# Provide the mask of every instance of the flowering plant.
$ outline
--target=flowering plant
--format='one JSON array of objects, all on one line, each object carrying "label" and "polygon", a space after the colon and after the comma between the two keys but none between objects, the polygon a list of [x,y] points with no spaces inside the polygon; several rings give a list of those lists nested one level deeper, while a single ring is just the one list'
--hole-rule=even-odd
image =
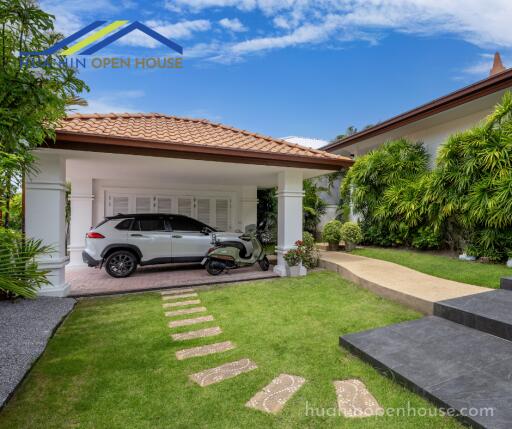
[{"label": "flowering plant", "polygon": [[288,250],[284,255],[285,260],[290,267],[299,265],[303,262],[305,254],[304,243],[300,239],[294,243],[296,248]]}]

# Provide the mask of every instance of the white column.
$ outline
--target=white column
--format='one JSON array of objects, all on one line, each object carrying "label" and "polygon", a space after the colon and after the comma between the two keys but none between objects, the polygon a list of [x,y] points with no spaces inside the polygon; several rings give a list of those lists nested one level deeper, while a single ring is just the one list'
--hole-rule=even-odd
[{"label": "white column", "polygon": [[258,201],[257,196],[257,186],[243,186],[242,188],[240,204],[240,210],[241,228],[244,233],[247,226],[252,225],[257,226],[257,205]]},{"label": "white column", "polygon": [[44,244],[53,246],[53,254],[43,257],[38,261],[40,268],[50,270],[48,278],[52,284],[40,289],[39,295],[63,297],[67,295],[70,286],[65,282],[65,266],[69,259],[66,255],[65,231],[66,175],[65,159],[51,149],[37,151],[36,172],[28,176],[26,182],[26,206],[25,219],[27,236],[32,238],[41,239]]},{"label": "white column", "polygon": [[304,194],[303,189],[303,176],[301,170],[290,169],[278,173],[278,241],[276,249],[277,257],[277,264],[274,268],[275,272],[282,276],[287,276],[287,264],[283,257],[285,252],[294,247],[295,242],[302,239],[303,225],[302,199]]},{"label": "white column", "polygon": [[70,198],[71,206],[70,233],[70,243],[69,247],[70,261],[70,266],[77,266],[84,265],[82,258],[82,252],[85,246],[85,235],[92,226],[93,202],[93,198],[92,177],[78,178],[71,177],[71,194]]}]

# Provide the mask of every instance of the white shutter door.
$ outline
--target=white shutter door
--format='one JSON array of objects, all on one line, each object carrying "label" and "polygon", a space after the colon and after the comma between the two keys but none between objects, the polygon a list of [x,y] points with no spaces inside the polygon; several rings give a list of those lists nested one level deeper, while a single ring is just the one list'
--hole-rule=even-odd
[{"label": "white shutter door", "polygon": [[229,199],[216,199],[216,207],[215,211],[216,215],[216,223],[215,227],[221,231],[225,231],[229,230]]},{"label": "white shutter door", "polygon": [[151,213],[151,197],[135,197],[135,213]]},{"label": "white shutter door", "polygon": [[204,198],[201,198],[197,199],[197,215],[196,219],[208,225],[210,225],[211,220],[210,215],[210,199]]},{"label": "white shutter door", "polygon": [[129,197],[127,196],[111,196],[112,214],[113,215],[121,214],[125,214],[129,212]]},{"label": "white shutter door", "polygon": [[160,213],[172,213],[172,198],[158,197],[157,200],[157,212]]},{"label": "white shutter door", "polygon": [[192,210],[193,206],[191,197],[178,197],[177,202],[178,200],[178,214],[187,216],[192,217]]}]

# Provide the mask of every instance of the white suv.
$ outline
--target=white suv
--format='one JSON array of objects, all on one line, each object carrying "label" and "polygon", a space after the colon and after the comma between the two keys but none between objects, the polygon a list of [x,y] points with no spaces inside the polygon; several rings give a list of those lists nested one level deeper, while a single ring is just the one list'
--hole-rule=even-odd
[{"label": "white suv", "polygon": [[212,232],[223,245],[229,244],[238,247],[242,256],[249,255],[252,251],[250,242],[240,239],[240,233],[220,232],[209,226],[187,216],[171,214],[121,214],[112,217],[108,217],[86,234],[86,247],[82,254],[84,262],[92,267],[104,265],[107,273],[112,276],[118,278],[130,276],[138,266],[169,263],[200,262],[212,246]]}]

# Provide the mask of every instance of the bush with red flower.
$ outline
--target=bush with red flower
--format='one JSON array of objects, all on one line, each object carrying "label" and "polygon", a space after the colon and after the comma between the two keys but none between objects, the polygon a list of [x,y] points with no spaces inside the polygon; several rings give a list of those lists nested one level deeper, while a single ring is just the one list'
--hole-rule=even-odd
[{"label": "bush with red flower", "polygon": [[305,250],[303,240],[299,240],[294,243],[296,247],[287,251],[283,256],[289,267],[291,267],[300,265],[303,261],[305,257]]}]

